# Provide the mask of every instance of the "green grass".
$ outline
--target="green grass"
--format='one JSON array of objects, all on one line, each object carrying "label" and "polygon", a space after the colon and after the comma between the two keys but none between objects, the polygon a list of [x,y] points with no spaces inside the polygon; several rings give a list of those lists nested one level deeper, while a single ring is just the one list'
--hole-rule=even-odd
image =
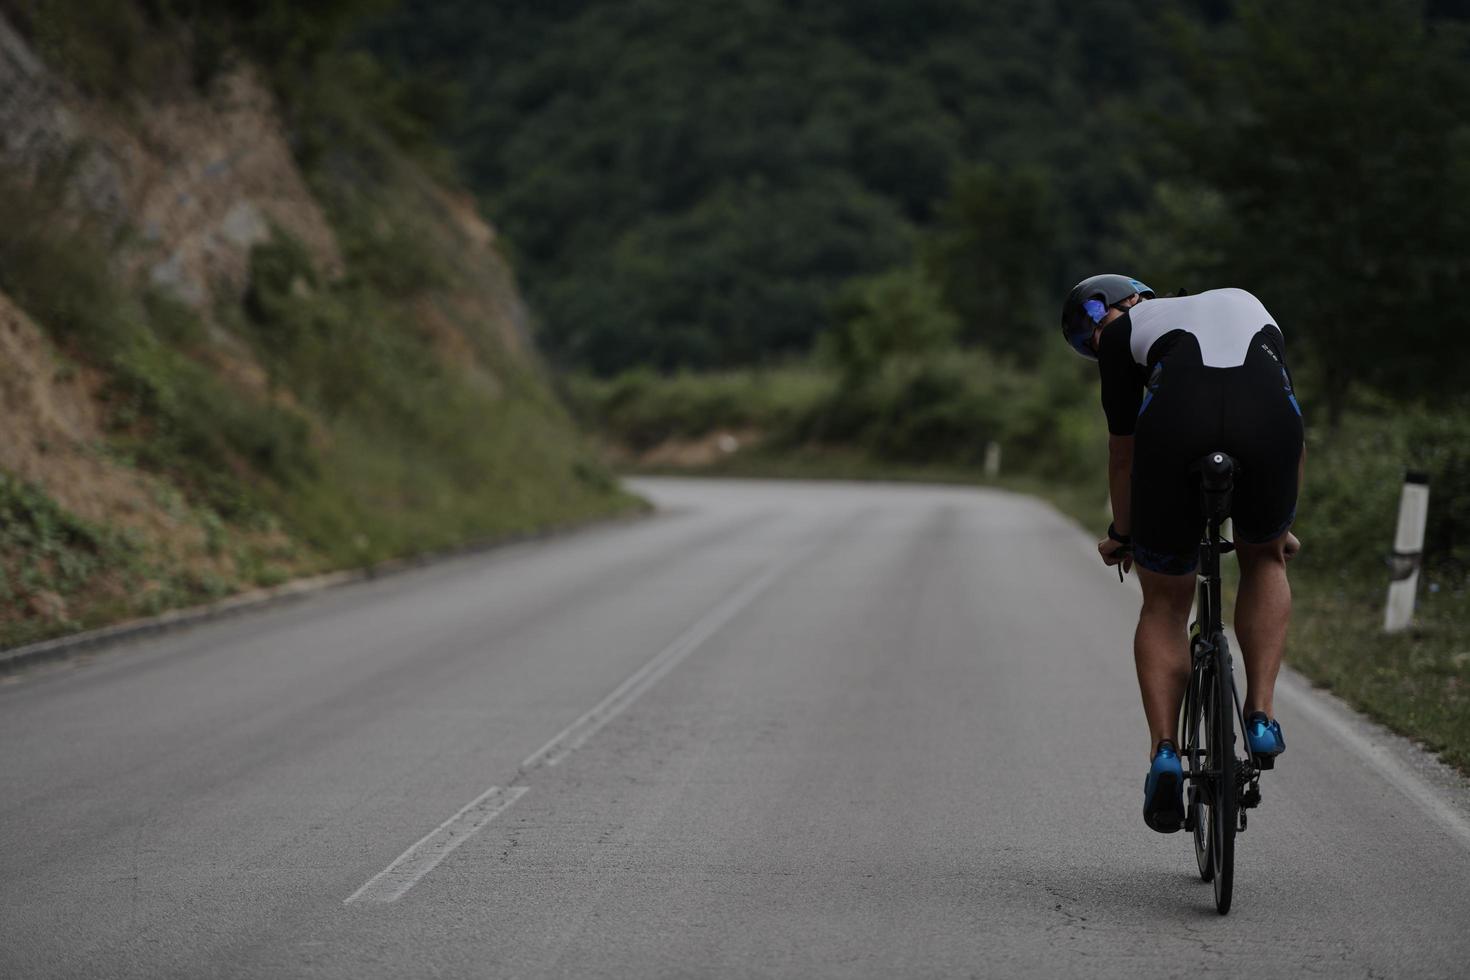
[{"label": "green grass", "polygon": [[[44,620],[18,618],[27,604],[60,600],[94,583],[106,569],[134,570],[125,539],[120,535],[81,520],[65,511],[39,488],[0,474],[0,611],[0,636],[16,643],[40,638],[48,632]],[[68,605],[64,614],[51,616],[53,630],[77,629],[77,617]]]},{"label": "green grass", "polygon": [[[1442,753],[1444,759],[1470,774],[1470,413],[1443,408],[1431,409],[1369,401],[1335,432],[1310,432],[1307,474],[1297,531],[1303,542],[1302,556],[1291,567],[1295,601],[1288,662],[1319,684],[1335,692],[1388,727]],[[1406,469],[1422,469],[1429,475],[1431,496],[1416,616],[1411,630],[1390,636],[1381,631],[1389,574],[1386,559],[1392,548],[1399,496]]]},{"label": "green grass", "polygon": [[257,540],[221,538],[221,546],[230,548],[241,575],[224,575],[174,561],[172,556],[143,541],[137,533],[87,522],[61,507],[40,487],[0,474],[0,648],[17,646],[121,620],[216,599],[245,585],[264,584],[276,562],[291,560],[290,544],[266,545]]},{"label": "green grass", "polygon": [[1422,580],[1414,625],[1407,631],[1390,635],[1382,632],[1387,572],[1379,583],[1346,590],[1300,575],[1294,582],[1294,615],[1288,662],[1316,682],[1396,731],[1418,741],[1470,775],[1470,620],[1465,593],[1428,593]]}]

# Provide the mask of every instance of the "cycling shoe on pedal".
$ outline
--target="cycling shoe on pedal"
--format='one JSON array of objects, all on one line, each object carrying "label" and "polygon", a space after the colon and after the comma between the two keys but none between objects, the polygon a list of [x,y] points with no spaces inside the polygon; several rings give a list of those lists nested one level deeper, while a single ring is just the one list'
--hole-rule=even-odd
[{"label": "cycling shoe on pedal", "polygon": [[1185,815],[1183,801],[1183,771],[1178,754],[1172,742],[1166,740],[1161,743],[1153,759],[1145,784],[1144,818],[1147,825],[1156,832],[1172,833],[1181,829]]},{"label": "cycling shoe on pedal", "polygon": [[1246,720],[1247,737],[1251,753],[1255,755],[1275,757],[1285,751],[1284,739],[1278,722],[1270,719],[1264,712],[1257,711],[1251,713]]}]

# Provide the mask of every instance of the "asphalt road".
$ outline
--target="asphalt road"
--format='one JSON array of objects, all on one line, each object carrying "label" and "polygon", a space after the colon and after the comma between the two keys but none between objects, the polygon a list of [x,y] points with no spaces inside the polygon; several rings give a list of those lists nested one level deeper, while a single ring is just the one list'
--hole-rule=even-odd
[{"label": "asphalt road", "polygon": [[1193,868],[1187,838],[1150,833],[1139,816],[1147,744],[1128,651],[1138,592],[1098,564],[1087,535],[1036,500],[978,489],[660,480],[637,482],[663,514],[326,592],[291,605],[180,631],[16,678],[0,687],[0,977],[663,977],[1157,977],[1464,977],[1470,958],[1470,845],[1463,784],[1417,773],[1367,729],[1298,690],[1280,709],[1289,745],[1240,844],[1235,909],[1222,919]]}]

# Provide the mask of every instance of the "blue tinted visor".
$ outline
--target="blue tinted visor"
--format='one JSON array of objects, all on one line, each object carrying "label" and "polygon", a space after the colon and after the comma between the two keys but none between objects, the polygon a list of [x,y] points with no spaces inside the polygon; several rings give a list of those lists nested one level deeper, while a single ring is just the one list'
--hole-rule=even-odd
[{"label": "blue tinted visor", "polygon": [[1078,353],[1089,359],[1096,359],[1097,355],[1091,346],[1091,339],[1094,331],[1090,326],[1086,326],[1085,322],[1069,329],[1066,336],[1069,343]]},{"label": "blue tinted visor", "polygon": [[1092,298],[1085,301],[1067,325],[1067,339],[1077,352],[1090,359],[1095,359],[1096,355],[1091,346],[1091,340],[1096,326],[1106,315],[1107,307],[1102,300]]}]

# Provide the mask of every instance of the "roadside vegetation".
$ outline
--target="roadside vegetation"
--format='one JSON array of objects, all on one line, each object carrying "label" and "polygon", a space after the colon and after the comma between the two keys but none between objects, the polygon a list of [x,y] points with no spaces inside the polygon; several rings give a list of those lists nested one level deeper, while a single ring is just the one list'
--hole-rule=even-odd
[{"label": "roadside vegetation", "polygon": [[[281,227],[250,249],[244,293],[222,287],[206,306],[188,305],[117,259],[144,233],[78,205],[77,182],[86,178],[70,160],[32,175],[0,171],[0,294],[46,335],[55,384],[83,385],[96,406],[98,428],[86,446],[49,444],[37,434],[13,432],[40,478],[27,481],[0,471],[0,648],[193,603],[330,569],[354,567],[638,508],[585,444],[513,319],[521,302],[502,256],[470,238],[479,219],[448,178],[453,169],[371,56],[342,45],[343,32],[372,5],[345,3],[308,9],[279,4],[103,3],[2,5],[43,59],[119,127],[131,126],[150,106],[188,98],[205,103],[214,78],[252,60],[279,102],[301,175],[328,224],[339,260],[329,263]],[[45,462],[76,457],[121,486],[108,516],[85,518],[58,501],[88,495],[55,483],[68,471]]]}]

